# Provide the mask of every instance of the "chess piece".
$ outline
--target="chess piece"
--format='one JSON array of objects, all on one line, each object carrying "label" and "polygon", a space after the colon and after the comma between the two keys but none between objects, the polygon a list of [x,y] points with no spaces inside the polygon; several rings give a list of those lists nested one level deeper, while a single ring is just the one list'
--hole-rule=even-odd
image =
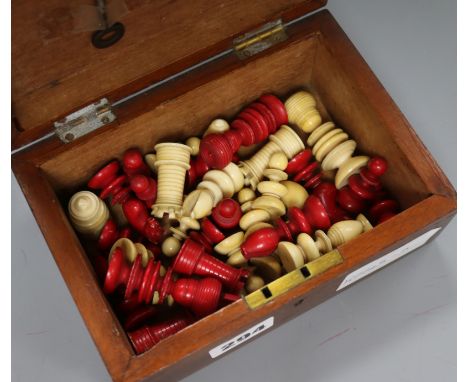
[{"label": "chess piece", "polygon": [[200,155],[190,160],[190,167],[187,173],[186,180],[186,184],[188,189],[192,189],[195,184],[196,184],[197,180],[201,178],[206,172],[210,170],[210,168],[203,159]]},{"label": "chess piece", "polygon": [[[200,155],[206,164],[211,168],[220,169],[225,167],[229,162],[233,161],[233,156],[239,149],[241,145],[248,146],[258,143],[265,139],[269,134],[273,134],[279,125],[287,123],[287,114],[283,104],[279,99],[272,95],[263,95],[259,99],[255,106],[248,107],[240,112],[239,115],[231,124],[230,129],[221,134],[217,133],[211,133],[203,137],[200,146]],[[270,113],[264,111],[266,106]],[[270,120],[273,115],[274,123]],[[256,105],[261,104],[261,106]]]},{"label": "chess piece", "polygon": [[161,249],[163,254],[168,257],[172,257],[176,255],[179,252],[181,245],[180,241],[175,238],[176,237],[170,236],[163,241]]},{"label": "chess piece", "polygon": [[251,293],[261,288],[265,285],[265,281],[258,275],[255,274],[251,274],[247,279],[245,286],[245,287],[247,293]]},{"label": "chess piece", "polygon": [[221,134],[229,130],[229,124],[226,120],[222,119],[216,119],[214,120],[213,120],[205,131],[203,135],[203,137],[210,134]]},{"label": "chess piece", "polygon": [[[145,268],[150,260],[154,258],[153,252],[140,243],[136,243],[128,238],[119,238],[112,246],[109,251],[108,262],[112,254],[117,247],[121,248],[126,259],[129,263],[133,263],[138,255],[142,256],[141,257],[141,263]],[[130,298],[130,296],[127,297]]]},{"label": "chess piece", "polygon": [[130,181],[130,189],[134,192],[136,197],[146,203],[147,207],[150,208],[155,203],[157,192],[157,182],[151,177],[139,174],[132,177]]},{"label": "chess piece", "polygon": [[312,94],[305,91],[300,91],[295,93],[286,100],[285,105],[290,122],[297,125],[299,127],[306,133],[310,133],[316,129],[321,123],[321,117],[316,107],[316,101]]},{"label": "chess piece", "polygon": [[185,145],[176,143],[160,143],[155,146],[156,156],[155,167],[157,168],[158,176],[157,198],[155,203],[152,208],[152,215],[161,219],[166,212],[171,220],[180,216],[182,205],[185,176],[186,172],[189,168],[190,156],[191,148]]},{"label": "chess piece", "polygon": [[115,204],[113,205],[109,205],[109,207],[110,213],[113,218],[119,227],[123,227],[129,224],[123,212],[122,205],[120,204]]},{"label": "chess piece", "polygon": [[252,189],[248,188],[242,188],[237,195],[238,200],[241,205],[241,209],[242,213],[246,213],[247,212],[251,209],[253,201],[256,197],[255,193]]},{"label": "chess piece", "polygon": [[313,229],[306,216],[302,210],[296,207],[292,207],[288,209],[287,218],[288,218],[287,222],[280,218],[275,221],[276,231],[278,233],[280,240],[292,241],[293,237],[294,237],[301,233],[312,233]]},{"label": "chess piece", "polygon": [[151,169],[152,173],[157,173],[157,170],[154,164],[156,160],[156,155],[151,153],[152,154],[149,154],[145,155],[145,162],[150,169]]},{"label": "chess piece", "polygon": [[352,175],[348,180],[348,185],[342,188],[338,191],[337,200],[340,206],[345,210],[354,214],[362,212],[365,210],[369,201],[376,199],[376,195],[382,188],[379,178],[387,171],[387,163],[385,159],[379,157],[375,157],[370,159],[366,167],[361,168],[359,174]]},{"label": "chess piece", "polygon": [[191,155],[193,156],[197,156],[199,152],[200,142],[201,142],[200,138],[196,137],[190,137],[185,141],[185,145],[186,145],[191,148]]},{"label": "chess piece", "polygon": [[252,258],[248,261],[255,267],[255,273],[259,275],[266,282],[270,282],[275,280],[281,276],[282,271],[280,262],[273,256],[265,256],[267,257]]},{"label": "chess piece", "polygon": [[108,251],[111,247],[119,237],[119,231],[116,223],[110,218],[105,224],[102,229],[99,236],[98,241],[98,249],[101,251]]},{"label": "chess piece", "polygon": [[322,203],[319,198],[314,195],[309,195],[305,202],[302,210],[306,218],[313,230],[318,229],[325,230],[329,228],[331,224],[330,218],[325,207]]},{"label": "chess piece", "polygon": [[334,122],[326,122],[311,133],[307,140],[308,146],[312,147],[312,152],[317,161],[321,163],[322,170],[326,171],[338,169],[335,178],[335,185],[338,190],[347,184],[349,177],[358,173],[361,168],[365,166],[370,158],[366,156],[352,156],[355,150],[357,145],[355,141],[349,138],[348,134],[341,129],[335,127]]},{"label": "chess piece", "polygon": [[99,198],[104,199],[111,197],[111,205],[118,203],[121,204],[128,200],[130,194],[130,190],[127,185],[127,175],[118,175],[120,168],[119,162],[115,160],[106,165],[91,178],[88,183],[88,187],[94,190],[100,190]]},{"label": "chess piece", "polygon": [[130,178],[136,175],[142,175],[149,176],[151,173],[150,169],[145,162],[142,155],[138,149],[128,149],[124,154],[122,160],[122,165],[124,173]]},{"label": "chess piece", "polygon": [[189,316],[180,314],[166,321],[148,326],[145,326],[139,329],[127,333],[130,340],[135,350],[136,354],[141,354],[149,350],[162,340],[178,332],[191,324],[194,320]]},{"label": "chess piece", "polygon": [[245,177],[245,184],[251,186],[254,190],[260,181],[272,155],[277,152],[284,152],[288,158],[291,158],[299,152],[304,149],[304,145],[300,137],[287,125],[283,125],[276,133],[269,136],[269,142],[264,146],[254,155],[249,159],[245,161],[241,161],[239,166]]},{"label": "chess piece", "polygon": [[212,211],[212,218],[215,223],[220,227],[224,229],[231,229],[237,226],[241,217],[242,213],[240,206],[236,201],[230,198],[227,198],[220,201]]},{"label": "chess piece", "polygon": [[230,198],[242,188],[244,183],[244,178],[242,173],[237,165],[233,163],[230,163],[221,170],[209,170],[203,177],[203,181],[198,184],[196,190],[192,191],[184,200],[182,211],[182,216],[189,216],[196,219],[200,219],[209,215],[217,204],[224,198]]},{"label": "chess piece", "polygon": [[237,292],[243,288],[246,278],[248,275],[248,271],[244,269],[235,269],[212,256],[205,253],[203,246],[187,238],[184,242],[173,264],[174,271],[188,276],[195,275],[205,277],[213,277],[219,280],[228,288],[232,291]]},{"label": "chess piece", "polygon": [[89,191],[81,191],[74,194],[71,198],[68,205],[68,209],[71,222],[75,229],[82,234],[96,238],[98,237],[109,218],[109,211],[105,203],[93,193]]},{"label": "chess piece", "polygon": [[301,267],[305,264],[318,258],[322,254],[326,253],[332,250],[332,243],[326,234],[319,229],[316,233],[317,240],[315,242],[309,234],[304,233],[300,233],[297,238],[297,245],[291,242],[283,241],[279,243],[277,251],[284,269],[288,272]]},{"label": "chess piece", "polygon": [[327,232],[327,236],[329,237],[333,247],[335,248],[347,242],[356,237],[362,233],[371,230],[373,227],[366,217],[362,214],[359,214],[355,220],[348,220],[340,221],[332,225]]},{"label": "chess piece", "polygon": [[155,218],[150,216],[145,203],[138,199],[133,198],[126,201],[123,205],[123,211],[130,225],[137,231],[151,242],[158,244],[164,232],[159,222]]},{"label": "chess piece", "polygon": [[337,203],[337,195],[338,191],[333,183],[325,182],[321,182],[313,191],[313,195],[318,198],[325,209],[329,217],[332,224],[344,220],[348,220],[351,218]]},{"label": "chess piece", "polygon": [[207,217],[201,221],[201,231],[191,231],[189,237],[194,241],[204,246],[204,248],[207,253],[211,253],[214,245],[224,240],[225,236],[221,230]]},{"label": "chess piece", "polygon": [[295,182],[303,184],[306,189],[310,191],[318,185],[321,181],[322,172],[320,170],[319,163],[312,160],[312,152],[308,149],[301,152],[294,157],[289,163],[285,171],[292,179]]},{"label": "chess piece", "polygon": [[244,265],[250,258],[267,256],[273,253],[276,248],[279,241],[279,236],[276,229],[268,227],[266,228],[262,228],[254,232],[244,241],[244,232],[238,232],[225,239],[214,248],[217,253],[228,256],[227,263],[231,265]]},{"label": "chess piece", "polygon": [[302,209],[309,195],[307,191],[303,186],[298,183],[291,181],[282,181],[281,184],[286,187],[287,193],[280,198],[284,204],[288,209],[292,207],[296,207]]},{"label": "chess piece", "polygon": [[157,307],[153,305],[149,306],[145,305],[140,305],[126,315],[121,322],[122,322],[125,331],[129,331],[134,330],[144,325],[144,324],[157,318],[160,313],[160,311]]},{"label": "chess piece", "polygon": [[372,222],[376,225],[380,224],[389,219],[397,214],[399,210],[399,206],[397,201],[390,199],[383,199],[385,200],[380,200],[375,203],[369,210],[369,215]]}]

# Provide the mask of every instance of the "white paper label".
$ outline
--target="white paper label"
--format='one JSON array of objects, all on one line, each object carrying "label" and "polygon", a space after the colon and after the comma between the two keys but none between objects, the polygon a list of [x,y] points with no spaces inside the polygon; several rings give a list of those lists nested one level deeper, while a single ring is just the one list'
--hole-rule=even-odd
[{"label": "white paper label", "polygon": [[374,261],[373,261],[347,275],[346,277],[340,285],[337,290],[338,291],[359,280],[402,257],[417,248],[423,245],[435,234],[443,227],[437,227],[425,233],[411,241]]},{"label": "white paper label", "polygon": [[210,350],[209,353],[212,358],[215,358],[234,348],[255,336],[263,332],[273,326],[274,322],[274,317],[272,316],[250,328],[237,336]]}]

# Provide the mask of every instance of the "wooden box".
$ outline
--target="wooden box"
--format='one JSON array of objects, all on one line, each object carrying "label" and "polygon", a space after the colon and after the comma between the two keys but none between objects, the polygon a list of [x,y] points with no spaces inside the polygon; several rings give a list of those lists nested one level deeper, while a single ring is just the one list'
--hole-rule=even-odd
[{"label": "wooden box", "polygon": [[[14,149],[23,148],[12,156],[13,169],[68,287],[114,381],[176,380],[211,362],[210,350],[222,344],[228,349],[250,337],[267,318],[274,317],[275,327],[333,296],[340,290],[426,242],[448,223],[456,208],[456,192],[402,114],[329,12],[324,9],[302,19],[297,18],[324,5],[326,0],[238,1],[195,1],[181,4],[177,2],[127,1],[127,11],[121,18],[127,29],[124,38],[112,47],[98,50],[91,45],[88,33],[74,33],[67,28],[77,14],[57,0],[48,0],[45,5],[40,2],[13,3],[13,108],[15,116],[12,145]],[[183,139],[202,132],[213,118],[219,116],[229,118],[264,92],[272,92],[283,98],[300,88],[312,91],[331,118],[355,139],[361,153],[382,155],[389,161],[389,170],[382,181],[405,209],[398,215],[339,248],[320,269],[311,268],[281,290],[272,289],[273,297],[243,298],[163,341],[151,350],[137,357],[101,289],[85,251],[68,220],[65,207],[70,195],[81,188],[95,171],[112,158],[117,158],[130,146],[149,152],[157,142]],[[53,132],[53,122],[103,97],[108,99],[116,119],[81,137],[68,136],[63,143]],[[244,40],[230,49],[235,37],[260,27],[260,41]],[[201,66],[197,64],[215,55],[219,56]]]}]

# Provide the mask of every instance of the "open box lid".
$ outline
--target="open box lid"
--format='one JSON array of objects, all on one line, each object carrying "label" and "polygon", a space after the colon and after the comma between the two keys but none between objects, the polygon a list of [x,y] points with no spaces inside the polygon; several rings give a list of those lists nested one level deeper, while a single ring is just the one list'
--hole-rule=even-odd
[{"label": "open box lid", "polygon": [[166,78],[233,47],[233,39],[270,22],[280,19],[285,23],[324,6],[328,0],[265,0],[261,1],[243,0],[195,0],[188,2],[180,0],[108,0],[107,6],[109,20],[121,22],[125,28],[124,36],[113,45],[103,49],[96,48],[91,41],[92,31],[100,20],[97,4],[91,0],[71,1],[51,0],[29,1],[12,2],[12,102],[14,121],[12,132],[12,148],[18,148],[53,131],[55,122],[74,112],[106,97],[110,104],[152,84]]}]

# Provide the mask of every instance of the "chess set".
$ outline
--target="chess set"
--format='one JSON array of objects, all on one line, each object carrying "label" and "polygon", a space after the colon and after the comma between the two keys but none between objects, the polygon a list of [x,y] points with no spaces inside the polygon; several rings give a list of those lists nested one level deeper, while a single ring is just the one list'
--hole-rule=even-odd
[{"label": "chess set", "polygon": [[[380,180],[387,170],[387,162],[384,158],[356,155],[357,142],[331,121],[322,121],[314,95],[300,89],[283,102],[273,94],[266,94],[240,111],[232,121],[214,119],[201,137],[189,137],[184,143],[174,142],[159,143],[154,146],[155,153],[142,153],[135,148],[124,151],[121,162],[113,160],[97,172],[87,183],[87,190],[78,191],[69,199],[68,210],[71,222],[82,238],[94,244],[99,252],[91,257],[105,294],[116,311],[123,305],[128,307],[119,317],[137,354],[150,349],[163,339],[249,293],[259,290],[272,281],[318,258],[396,215],[399,210],[398,202],[386,191]],[[256,144],[258,149],[240,159],[239,150]],[[120,209],[123,214],[112,215],[111,206]],[[158,315],[152,305],[167,312]],[[296,131],[307,135],[305,143]],[[158,316],[166,317],[164,322],[159,321]],[[325,180],[325,171],[332,180]]]},{"label": "chess set", "polygon": [[[168,16],[156,23],[150,12],[160,12],[158,2],[136,2],[122,21],[126,33],[113,45],[99,50],[79,33],[67,34],[60,25],[53,26],[42,16],[59,14],[57,8],[38,11],[33,4],[16,4],[14,12],[31,27],[12,43],[15,67],[14,104],[16,123],[11,146],[22,149],[12,157],[13,170],[69,289],[112,378],[117,381],[177,380],[210,362],[219,355],[218,347],[248,338],[266,320],[275,327],[335,295],[378,259],[387,264],[387,256],[445,226],[456,212],[456,192],[418,137],[330,13],[326,9],[301,19],[301,15],[324,6],[324,0],[224,1],[221,8],[203,0],[196,0],[188,6],[205,21],[173,31],[174,22],[188,22],[184,7],[173,1],[162,10]],[[41,59],[26,59],[30,51],[51,59],[50,49],[63,50],[62,58],[46,71],[36,68]],[[228,53],[155,86],[151,85],[232,47]],[[196,40],[181,32],[190,29]],[[55,131],[50,135],[50,121],[54,121]],[[68,49],[81,53],[78,59]]]}]

